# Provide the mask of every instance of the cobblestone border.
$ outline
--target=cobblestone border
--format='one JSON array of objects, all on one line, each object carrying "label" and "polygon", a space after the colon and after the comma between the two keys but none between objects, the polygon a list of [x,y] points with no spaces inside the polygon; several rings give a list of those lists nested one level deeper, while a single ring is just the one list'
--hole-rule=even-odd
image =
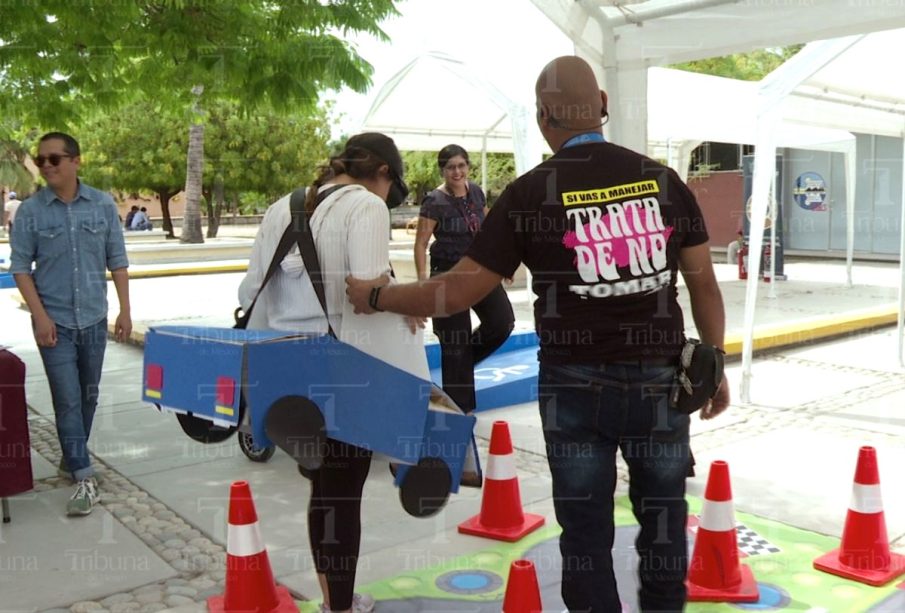
[{"label": "cobblestone border", "polygon": [[[172,510],[93,455],[92,460],[100,483],[101,505],[125,527],[139,538],[178,573],[177,577],[139,587],[133,590],[109,595],[96,601],[79,601],[64,609],[49,609],[44,613],[151,613],[177,607],[187,610],[206,610],[206,598],[223,593],[226,555],[224,548],[206,537]],[[55,428],[50,420],[33,412],[29,421],[32,448],[54,466],[60,462],[61,454]],[[38,492],[70,486],[69,479],[54,476],[36,482],[34,491]]]}]

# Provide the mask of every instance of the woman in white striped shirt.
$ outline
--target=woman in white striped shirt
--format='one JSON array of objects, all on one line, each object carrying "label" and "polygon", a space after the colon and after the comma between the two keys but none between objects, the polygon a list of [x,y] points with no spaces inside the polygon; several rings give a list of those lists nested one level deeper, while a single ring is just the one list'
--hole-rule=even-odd
[{"label": "woman in white striped shirt", "polygon": [[[350,138],[344,151],[331,159],[308,190],[305,205],[323,275],[327,312],[326,317],[310,282],[303,279],[306,271],[297,246],[293,247],[261,294],[251,315],[248,327],[327,334],[328,326],[342,339],[343,307],[346,302],[344,277],[374,278],[389,272],[389,217],[387,209],[401,203],[407,194],[401,157],[392,139],[380,133],[363,133]],[[321,611],[370,612],[375,605],[372,597],[353,593],[361,533],[361,493],[371,464],[371,452],[328,438],[322,468],[305,474],[311,478],[312,489],[308,512],[308,530],[316,569],[324,598]],[[291,217],[288,196],[273,204],[266,213],[252,251],[248,272],[239,289],[240,304],[247,310],[261,286],[269,264]]]}]

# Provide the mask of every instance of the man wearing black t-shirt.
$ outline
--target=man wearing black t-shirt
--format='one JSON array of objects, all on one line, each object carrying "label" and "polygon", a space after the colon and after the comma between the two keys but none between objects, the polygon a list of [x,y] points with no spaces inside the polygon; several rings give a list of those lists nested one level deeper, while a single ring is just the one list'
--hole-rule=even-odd
[{"label": "man wearing black t-shirt", "polygon": [[[667,396],[684,339],[684,318],[677,300],[677,274],[681,271],[691,302],[693,319],[703,342],[723,347],[724,307],[711,262],[704,220],[694,197],[675,172],[644,156],[604,141],[601,128],[607,101],[586,61],[571,56],[558,58],[545,67],[537,82],[538,126],[555,155],[509,185],[490,212],[465,257],[449,272],[418,283],[388,286],[385,279],[362,281],[349,279],[348,295],[359,313],[380,310],[423,316],[462,311],[475,303],[524,262],[532,273],[535,321],[540,341],[539,403],[551,473],[556,517],[562,528],[560,547],[563,557],[562,596],[570,611],[621,611],[612,560],[616,449],[620,449],[629,468],[631,504],[641,529],[635,545],[639,556],[639,604],[643,611],[679,611],[684,607],[687,563],[685,481],[689,460],[689,416],[668,406]],[[700,410],[703,420],[724,412],[730,401],[725,378],[713,400]]]}]

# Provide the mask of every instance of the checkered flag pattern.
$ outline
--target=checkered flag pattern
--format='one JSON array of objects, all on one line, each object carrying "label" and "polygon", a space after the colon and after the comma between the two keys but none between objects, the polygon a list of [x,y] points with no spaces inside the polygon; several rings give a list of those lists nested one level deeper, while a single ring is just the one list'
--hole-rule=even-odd
[{"label": "checkered flag pattern", "polygon": [[780,553],[780,549],[763,538],[754,531],[744,525],[739,523],[736,527],[738,546],[739,550],[749,557],[758,555],[767,554]]}]

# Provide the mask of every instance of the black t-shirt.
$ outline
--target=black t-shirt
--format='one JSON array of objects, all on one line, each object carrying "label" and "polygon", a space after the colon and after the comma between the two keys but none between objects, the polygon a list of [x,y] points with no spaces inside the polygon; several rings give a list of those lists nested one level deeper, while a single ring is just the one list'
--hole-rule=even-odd
[{"label": "black t-shirt", "polygon": [[432,258],[454,262],[460,260],[467,250],[484,219],[485,196],[480,187],[469,181],[466,197],[456,197],[437,189],[430,192],[423,200],[419,215],[438,222],[433,232],[435,239],[430,248],[430,254]]},{"label": "black t-shirt", "polygon": [[684,341],[684,324],[676,289],[679,249],[704,243],[709,239],[700,209],[692,193],[674,171],[646,157],[616,145],[601,142],[565,148],[509,185],[499,198],[466,254],[484,267],[509,278],[523,261],[533,274],[535,322],[541,343],[540,360],[550,363],[592,363],[628,359],[678,356]]}]

